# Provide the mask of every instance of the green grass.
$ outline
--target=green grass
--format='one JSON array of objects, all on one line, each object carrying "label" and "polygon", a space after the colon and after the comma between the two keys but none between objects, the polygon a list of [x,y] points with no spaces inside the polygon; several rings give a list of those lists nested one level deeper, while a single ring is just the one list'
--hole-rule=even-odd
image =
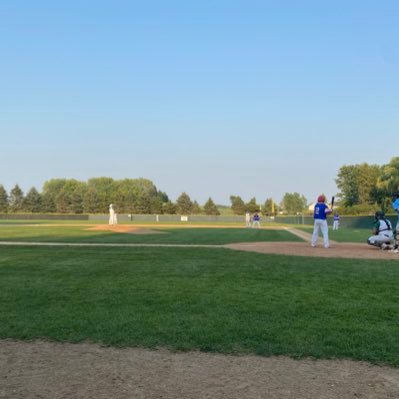
[{"label": "green grass", "polygon": [[212,244],[216,245],[241,242],[272,241],[301,241],[301,239],[284,230],[273,230],[234,228],[177,228],[157,229],[164,234],[157,234],[141,235],[121,233],[117,233],[106,231],[95,231],[87,230],[88,226],[26,226],[6,226],[2,225],[0,228],[0,241],[54,242],[62,242],[69,243],[73,242],[92,243],[149,243],[172,244]]},{"label": "green grass", "polygon": [[0,338],[24,339],[47,339],[72,342],[89,341],[118,346],[165,347],[174,350],[197,350],[227,353],[253,353],[261,355],[287,355],[295,357],[336,358],[349,358],[399,366],[399,268],[396,260],[384,261],[304,258],[239,252],[222,249],[154,248],[80,248],[8,247],[0,247]]},{"label": "green grass", "polygon": [[[342,227],[338,229],[340,230],[334,231],[329,227],[329,239],[339,242],[347,242],[362,243],[366,243],[369,236],[371,236],[371,229],[349,228]],[[307,232],[311,234],[313,231],[313,226],[300,226],[299,229]]]}]

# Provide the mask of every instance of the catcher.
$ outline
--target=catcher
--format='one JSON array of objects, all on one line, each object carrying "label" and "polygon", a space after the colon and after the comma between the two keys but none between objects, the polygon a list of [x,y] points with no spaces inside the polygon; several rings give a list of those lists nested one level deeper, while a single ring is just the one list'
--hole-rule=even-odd
[{"label": "catcher", "polygon": [[386,218],[384,212],[378,210],[375,214],[375,219],[373,225],[372,236],[368,238],[368,244],[371,245],[376,246],[382,249],[388,249],[389,245],[393,239],[393,234],[391,222]]}]

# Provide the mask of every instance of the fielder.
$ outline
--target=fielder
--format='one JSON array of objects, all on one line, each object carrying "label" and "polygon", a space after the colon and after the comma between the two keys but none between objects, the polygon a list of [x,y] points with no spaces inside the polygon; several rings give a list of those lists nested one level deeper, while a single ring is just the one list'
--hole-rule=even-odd
[{"label": "fielder", "polygon": [[248,210],[245,215],[246,227],[251,227],[251,216]]},{"label": "fielder", "polygon": [[340,217],[338,213],[336,211],[333,217],[333,230],[338,230],[339,226]]},{"label": "fielder", "polygon": [[258,213],[255,213],[253,217],[253,221],[252,226],[254,228],[256,224],[257,229],[258,228],[260,228],[260,217]]},{"label": "fielder", "polygon": [[117,223],[117,216],[113,208],[113,204],[110,204],[109,207],[109,225],[116,225]]},{"label": "fielder", "polygon": [[381,211],[377,211],[375,214],[375,219],[373,225],[373,235],[367,239],[368,244],[371,245],[376,246],[382,249],[386,249],[389,248],[389,245],[393,239],[393,234],[391,222],[385,218],[385,214]]},{"label": "fielder", "polygon": [[325,248],[329,248],[328,228],[327,219],[327,215],[332,212],[325,203],[326,199],[325,195],[320,195],[317,200],[317,202],[314,208],[314,228],[312,237],[312,241],[311,243],[312,247],[316,247],[318,241],[319,229],[322,233]]}]

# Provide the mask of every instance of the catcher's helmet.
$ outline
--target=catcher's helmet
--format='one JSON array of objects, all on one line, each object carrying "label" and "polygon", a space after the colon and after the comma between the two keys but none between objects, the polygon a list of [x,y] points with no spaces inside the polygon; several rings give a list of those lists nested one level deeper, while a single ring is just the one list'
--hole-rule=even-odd
[{"label": "catcher's helmet", "polygon": [[377,219],[381,219],[385,217],[385,215],[383,211],[377,211],[375,214],[375,218]]},{"label": "catcher's helmet", "polygon": [[317,203],[318,202],[324,203],[326,201],[326,197],[323,195],[319,195],[317,199]]},{"label": "catcher's helmet", "polygon": [[393,192],[392,194],[392,198],[395,199],[399,198],[399,191],[397,192]]}]

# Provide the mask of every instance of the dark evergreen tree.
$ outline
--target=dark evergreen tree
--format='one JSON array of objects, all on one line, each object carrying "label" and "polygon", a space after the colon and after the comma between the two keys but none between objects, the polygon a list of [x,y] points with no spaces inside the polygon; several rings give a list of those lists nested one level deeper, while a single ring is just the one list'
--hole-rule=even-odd
[{"label": "dark evergreen tree", "polygon": [[9,197],[9,207],[10,211],[14,213],[21,212],[23,211],[24,199],[24,194],[18,184],[17,183],[11,191]]},{"label": "dark evergreen tree", "polygon": [[246,210],[251,213],[255,213],[260,211],[260,207],[256,202],[256,198],[252,198],[245,206]]},{"label": "dark evergreen tree", "polygon": [[177,213],[181,215],[188,215],[192,213],[192,210],[193,204],[188,194],[184,192],[179,196],[176,203],[177,207]]},{"label": "dark evergreen tree", "polygon": [[244,202],[241,198],[240,196],[232,196],[234,195],[230,196],[231,205],[231,209],[232,209],[234,214],[237,215],[243,215],[246,211],[247,210]]},{"label": "dark evergreen tree", "polygon": [[24,205],[23,207],[26,212],[37,213],[41,212],[42,210],[42,202],[40,193],[39,193],[35,187],[32,187],[28,192],[25,197],[24,201]]},{"label": "dark evergreen tree", "polygon": [[7,213],[9,208],[8,197],[7,191],[5,189],[3,185],[0,185],[0,213]]},{"label": "dark evergreen tree", "polygon": [[204,205],[204,211],[206,215],[220,215],[220,213],[217,207],[211,198],[210,197]]}]

